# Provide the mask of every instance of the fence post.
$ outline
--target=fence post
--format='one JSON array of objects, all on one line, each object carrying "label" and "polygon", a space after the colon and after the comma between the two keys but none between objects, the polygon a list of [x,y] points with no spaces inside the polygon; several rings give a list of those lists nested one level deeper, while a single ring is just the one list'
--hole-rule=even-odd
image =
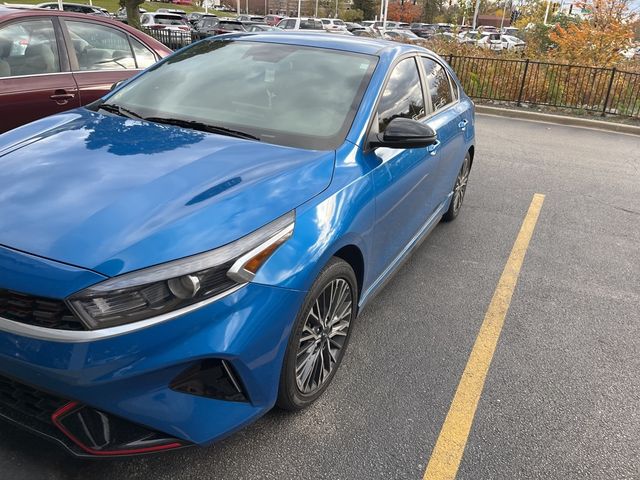
[{"label": "fence post", "polygon": [[449,53],[448,64],[451,66],[453,56],[454,55],[450,54]]},{"label": "fence post", "polygon": [[517,106],[521,106],[521,103],[523,92],[524,87],[527,74],[529,65],[529,59],[527,59],[526,58],[524,71],[521,83],[518,97]]},{"label": "fence post", "polygon": [[601,114],[603,118],[606,114],[607,108],[610,96],[616,71],[616,67],[613,67],[611,71],[611,75],[608,87],[607,92],[604,103],[603,110]]}]

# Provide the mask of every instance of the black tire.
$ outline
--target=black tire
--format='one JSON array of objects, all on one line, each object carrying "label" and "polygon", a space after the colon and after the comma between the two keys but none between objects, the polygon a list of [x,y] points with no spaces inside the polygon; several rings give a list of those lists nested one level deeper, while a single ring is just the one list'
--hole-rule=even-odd
[{"label": "black tire", "polygon": [[456,179],[453,190],[453,194],[449,208],[442,218],[445,223],[453,220],[459,215],[463,202],[466,191],[471,165],[470,153],[467,153]]},{"label": "black tire", "polygon": [[[340,365],[349,341],[352,325],[356,315],[358,294],[356,277],[350,265],[342,259],[333,257],[320,273],[311,288],[297,317],[289,338],[280,379],[277,406],[286,410],[299,410],[308,406],[321,396],[331,382]],[[350,312],[342,311],[347,303],[338,303],[331,315],[331,300],[326,313],[324,326],[320,320],[323,315],[320,307],[326,307],[327,295],[334,293],[337,301],[342,287],[351,301]],[[311,376],[325,374],[313,389],[314,381],[308,384],[309,391],[303,391],[307,385],[305,381],[300,388],[298,369],[301,375],[306,372]],[[313,362],[314,353],[321,363],[316,363],[312,369],[304,367]],[[346,324],[346,334],[333,330]],[[339,323],[331,324],[341,313],[343,316]],[[338,350],[336,340],[343,342]],[[330,354],[333,346],[337,354]],[[326,353],[328,364],[323,360]],[[324,327],[324,332],[315,331]],[[313,321],[316,326],[310,330]],[[330,322],[328,316],[334,317]],[[317,340],[314,334],[322,339]],[[321,306],[321,300],[326,305]],[[333,332],[336,336],[330,337]]]}]

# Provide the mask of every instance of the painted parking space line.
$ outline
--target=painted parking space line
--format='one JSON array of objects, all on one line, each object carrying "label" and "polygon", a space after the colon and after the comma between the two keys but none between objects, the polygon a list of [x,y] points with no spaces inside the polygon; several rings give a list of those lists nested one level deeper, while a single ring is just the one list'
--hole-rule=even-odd
[{"label": "painted parking space line", "polygon": [[449,410],[431,455],[423,480],[434,480],[455,479],[466,445],[477,407],[504,322],[528,247],[540,213],[545,196],[541,194],[535,194],[532,200],[497,286],[459,383]]}]

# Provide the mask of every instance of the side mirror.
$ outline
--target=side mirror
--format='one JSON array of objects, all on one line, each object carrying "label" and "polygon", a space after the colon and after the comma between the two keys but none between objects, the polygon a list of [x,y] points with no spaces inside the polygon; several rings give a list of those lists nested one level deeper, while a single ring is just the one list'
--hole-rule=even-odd
[{"label": "side mirror", "polygon": [[427,125],[412,119],[398,117],[392,120],[387,126],[383,134],[379,134],[370,141],[370,146],[375,147],[384,147],[401,149],[410,148],[424,148],[436,144],[437,140],[436,132],[432,128]]},{"label": "side mirror", "polygon": [[119,87],[124,81],[125,80],[122,80],[112,84],[110,88],[110,91],[112,91]]}]

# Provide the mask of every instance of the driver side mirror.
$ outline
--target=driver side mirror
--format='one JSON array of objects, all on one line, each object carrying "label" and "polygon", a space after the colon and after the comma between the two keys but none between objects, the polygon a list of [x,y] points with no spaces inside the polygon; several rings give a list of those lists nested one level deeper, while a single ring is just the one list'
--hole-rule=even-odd
[{"label": "driver side mirror", "polygon": [[372,147],[384,147],[401,149],[416,148],[424,148],[436,144],[437,140],[437,134],[432,128],[425,124],[411,119],[398,117],[392,120],[387,126],[382,134],[378,134],[372,138],[369,144]]}]

